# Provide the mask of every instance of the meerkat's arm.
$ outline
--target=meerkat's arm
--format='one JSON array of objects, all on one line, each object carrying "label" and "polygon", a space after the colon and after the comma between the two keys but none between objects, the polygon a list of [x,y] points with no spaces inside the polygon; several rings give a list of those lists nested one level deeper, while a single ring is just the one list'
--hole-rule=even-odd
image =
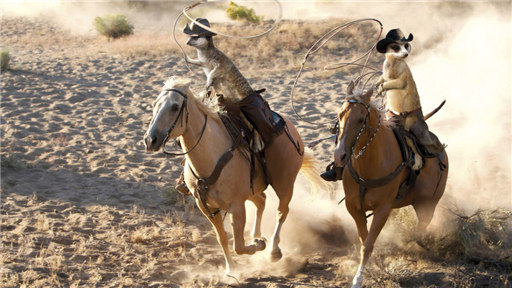
[{"label": "meerkat's arm", "polygon": [[202,64],[200,60],[198,59],[194,59],[190,58],[187,54],[186,58],[186,62],[194,65],[201,66],[202,66]]},{"label": "meerkat's arm", "polygon": [[378,88],[377,93],[378,95],[382,93],[383,92],[383,88],[384,78],[383,76],[380,76],[377,82],[375,87]]},{"label": "meerkat's arm", "polygon": [[211,63],[214,67],[207,75],[207,79],[206,88],[207,90],[213,85],[217,78],[222,76],[218,68],[220,65],[220,63],[216,61],[211,61]]},{"label": "meerkat's arm", "polygon": [[382,89],[385,90],[400,89],[404,89],[406,85],[407,81],[406,80],[406,75],[404,74],[399,77],[399,78],[383,82]]}]

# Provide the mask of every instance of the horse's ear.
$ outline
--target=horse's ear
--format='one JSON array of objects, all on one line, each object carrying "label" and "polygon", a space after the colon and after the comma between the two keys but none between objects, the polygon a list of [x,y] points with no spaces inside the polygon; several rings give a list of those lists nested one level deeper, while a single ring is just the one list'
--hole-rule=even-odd
[{"label": "horse's ear", "polygon": [[371,97],[373,94],[373,88],[370,88],[365,94],[361,96],[362,99],[364,103],[368,105],[370,102]]},{"label": "horse's ear", "polygon": [[347,96],[348,96],[353,94],[353,89],[355,88],[355,84],[354,81],[351,81],[348,86],[347,89]]}]

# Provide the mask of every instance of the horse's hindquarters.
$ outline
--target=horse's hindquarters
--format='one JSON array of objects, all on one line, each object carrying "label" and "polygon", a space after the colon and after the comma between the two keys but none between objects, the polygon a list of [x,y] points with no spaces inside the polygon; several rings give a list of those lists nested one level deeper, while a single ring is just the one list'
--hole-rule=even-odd
[{"label": "horse's hindquarters", "polygon": [[[294,182],[302,164],[304,148],[302,140],[296,129],[290,121],[283,117],[285,120],[290,137],[284,132],[275,138],[269,146],[265,150],[266,167],[271,184],[273,186],[277,194],[280,187],[293,187]],[[291,142],[295,140],[295,144]]]}]

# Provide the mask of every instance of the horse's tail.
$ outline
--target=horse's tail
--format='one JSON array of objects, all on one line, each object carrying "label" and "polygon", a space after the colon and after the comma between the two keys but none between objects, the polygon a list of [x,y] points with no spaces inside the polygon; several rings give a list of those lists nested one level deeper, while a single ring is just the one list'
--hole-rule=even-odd
[{"label": "horse's tail", "polygon": [[318,160],[313,156],[313,152],[309,148],[305,148],[305,152],[304,152],[302,165],[299,171],[305,176],[312,186],[313,195],[318,193],[319,187],[324,190],[328,191],[330,193],[332,189],[331,185],[320,177],[321,166]]}]

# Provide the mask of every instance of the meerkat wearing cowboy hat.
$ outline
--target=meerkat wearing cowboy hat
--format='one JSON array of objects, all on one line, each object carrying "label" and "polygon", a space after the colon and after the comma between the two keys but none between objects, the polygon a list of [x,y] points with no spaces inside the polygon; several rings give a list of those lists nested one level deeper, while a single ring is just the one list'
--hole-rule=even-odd
[{"label": "meerkat wearing cowboy hat", "polygon": [[231,60],[222,52],[215,47],[213,40],[213,36],[217,34],[207,30],[195,23],[210,27],[209,20],[202,18],[196,18],[190,25],[186,24],[183,32],[190,36],[186,44],[196,49],[198,57],[197,59],[193,59],[187,56],[188,63],[202,67],[207,77],[206,86],[207,90],[213,87],[216,93],[223,94],[224,97],[230,101],[237,101],[241,100],[254,92],[247,80],[243,76]]},{"label": "meerkat wearing cowboy hat", "polygon": [[[248,82],[230,59],[222,52],[215,47],[213,39],[217,34],[203,27],[209,28],[210,24],[208,20],[203,18],[196,18],[190,25],[188,24],[184,27],[183,32],[189,36],[186,44],[196,49],[197,53],[197,59],[193,59],[187,56],[186,62],[201,67],[206,75],[206,89],[207,93],[212,87],[217,95],[223,95],[219,98],[221,106],[228,107],[237,107],[236,113],[241,114],[246,118],[242,121],[249,122],[255,131],[250,131],[254,134],[251,140],[251,148],[253,152],[263,154],[264,149],[274,138],[277,134],[273,122],[273,115],[268,104],[260,94],[265,90],[254,91]],[[185,194],[189,193],[183,182],[183,174],[178,181],[177,190]]]},{"label": "meerkat wearing cowboy hat", "polygon": [[264,90],[254,91],[248,82],[230,59],[222,52],[216,48],[213,42],[213,38],[216,34],[201,27],[198,23],[206,27],[210,27],[209,20],[202,18],[196,18],[189,27],[187,23],[183,32],[190,36],[186,44],[193,47],[197,50],[198,59],[192,59],[188,57],[186,62],[202,67],[207,77],[206,85],[206,89],[214,88],[216,94],[222,94],[222,99],[227,104],[234,104],[239,106],[242,113],[256,129],[253,141],[253,147],[254,151],[259,151],[263,150],[264,146],[274,138],[272,136],[275,131],[272,122],[272,116],[268,103],[264,100],[260,94]]},{"label": "meerkat wearing cowboy hat", "polygon": [[376,48],[378,52],[385,54],[385,58],[382,75],[378,82],[378,95],[386,91],[387,108],[392,117],[398,117],[405,130],[411,132],[417,139],[420,145],[422,145],[430,156],[439,155],[443,151],[445,147],[438,139],[436,135],[429,131],[428,126],[425,121],[421,106],[420,99],[412,74],[405,60],[411,51],[411,46],[410,42],[414,39],[411,33],[406,39],[401,29],[392,29],[387,33],[386,37],[377,43]]}]

